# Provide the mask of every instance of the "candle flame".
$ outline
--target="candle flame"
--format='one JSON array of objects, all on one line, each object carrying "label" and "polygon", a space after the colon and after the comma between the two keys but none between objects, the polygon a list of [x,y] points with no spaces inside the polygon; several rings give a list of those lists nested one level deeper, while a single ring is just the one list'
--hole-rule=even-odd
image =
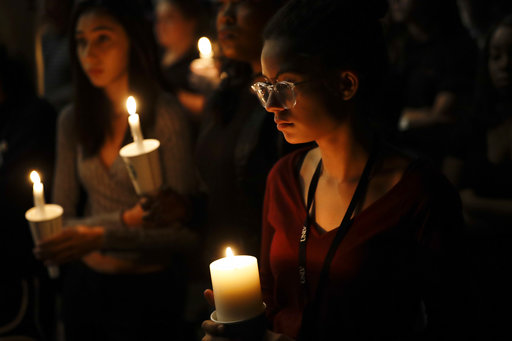
[{"label": "candle flame", "polygon": [[41,183],[41,180],[39,175],[37,171],[33,170],[30,174],[30,178],[31,180],[34,184],[39,183]]},{"label": "candle flame", "polygon": [[226,250],[226,256],[229,257],[233,257],[234,255],[233,251],[232,251],[231,247],[227,247]]},{"label": "candle flame", "polygon": [[133,96],[129,96],[126,102],[127,111],[128,111],[130,115],[135,114],[136,112],[136,102]]},{"label": "candle flame", "polygon": [[200,56],[203,58],[209,58],[213,56],[212,47],[212,46],[209,39],[206,37],[201,37],[198,41],[198,48],[200,52]]}]

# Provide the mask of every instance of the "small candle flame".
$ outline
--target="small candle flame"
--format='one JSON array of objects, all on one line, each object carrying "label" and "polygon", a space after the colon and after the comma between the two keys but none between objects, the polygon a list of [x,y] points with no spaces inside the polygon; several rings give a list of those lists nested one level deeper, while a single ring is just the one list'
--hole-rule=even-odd
[{"label": "small candle flame", "polygon": [[213,56],[212,47],[212,46],[209,39],[206,37],[201,37],[198,41],[198,50],[199,48],[201,58],[210,58]]},{"label": "small candle flame", "polygon": [[33,170],[30,174],[30,178],[32,182],[32,183],[36,184],[41,183],[41,180],[39,175],[37,171]]},{"label": "small candle flame", "polygon": [[126,102],[127,111],[128,111],[130,115],[132,115],[136,113],[136,102],[133,96],[129,96]]},{"label": "small candle flame", "polygon": [[227,247],[226,250],[226,256],[229,257],[233,257],[234,255],[233,251],[232,251],[231,247]]}]

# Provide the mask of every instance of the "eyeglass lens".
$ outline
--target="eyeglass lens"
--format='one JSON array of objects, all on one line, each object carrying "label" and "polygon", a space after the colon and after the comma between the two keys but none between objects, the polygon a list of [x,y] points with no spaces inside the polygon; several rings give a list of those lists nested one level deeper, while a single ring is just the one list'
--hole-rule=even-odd
[{"label": "eyeglass lens", "polygon": [[255,83],[255,91],[262,104],[266,109],[270,105],[274,105],[277,103],[270,103],[271,95],[275,96],[273,100],[277,99],[279,103],[284,109],[288,109],[292,108],[295,104],[295,94],[293,89],[293,85],[288,83],[283,82],[279,82],[274,85],[270,85],[262,82]]}]

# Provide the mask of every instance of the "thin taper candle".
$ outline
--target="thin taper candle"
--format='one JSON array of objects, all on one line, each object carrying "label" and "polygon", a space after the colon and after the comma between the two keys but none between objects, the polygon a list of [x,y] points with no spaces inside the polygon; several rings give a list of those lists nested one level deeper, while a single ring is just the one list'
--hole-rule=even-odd
[{"label": "thin taper candle", "polygon": [[45,203],[44,196],[44,187],[42,183],[39,175],[36,171],[32,171],[30,174],[30,178],[33,183],[33,194],[34,206],[41,210],[44,210]]},{"label": "thin taper candle", "polygon": [[129,96],[126,103],[127,109],[129,113],[128,121],[130,126],[131,133],[134,140],[140,150],[143,150],[143,136],[141,130],[139,116],[136,112],[136,104],[135,100],[133,96]]}]

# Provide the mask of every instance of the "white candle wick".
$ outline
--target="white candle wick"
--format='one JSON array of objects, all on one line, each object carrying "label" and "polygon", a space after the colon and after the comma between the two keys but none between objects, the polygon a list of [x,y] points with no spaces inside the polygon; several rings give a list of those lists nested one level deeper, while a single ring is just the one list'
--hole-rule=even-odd
[{"label": "white candle wick", "polygon": [[39,175],[36,171],[32,171],[30,174],[30,178],[33,183],[33,194],[34,206],[41,210],[44,210],[45,205],[44,192],[44,187],[42,183]]},{"label": "white candle wick", "polygon": [[128,121],[129,123],[132,136],[139,149],[143,150],[143,136],[141,130],[139,115],[136,112],[136,102],[133,96],[129,96],[126,103],[127,110],[129,113]]}]

